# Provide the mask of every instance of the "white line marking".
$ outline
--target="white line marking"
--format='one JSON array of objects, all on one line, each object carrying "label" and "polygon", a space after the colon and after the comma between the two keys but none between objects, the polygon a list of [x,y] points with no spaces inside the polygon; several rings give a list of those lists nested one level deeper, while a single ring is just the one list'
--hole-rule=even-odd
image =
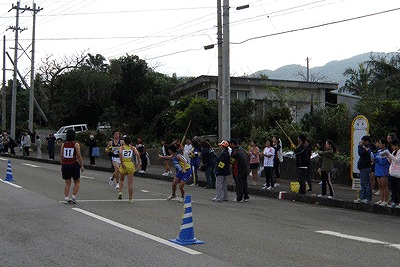
[{"label": "white line marking", "polygon": [[86,179],[95,180],[95,178],[87,176],[82,175],[79,177]]},{"label": "white line marking", "polygon": [[8,161],[8,159],[2,158],[0,158],[1,161]]},{"label": "white line marking", "polygon": [[186,247],[176,244],[161,238],[142,231],[116,222],[111,220],[95,214],[78,208],[71,208],[74,210],[99,220],[112,225],[136,234],[152,240],[168,246],[182,251],[192,255],[197,255],[202,254],[202,253]]},{"label": "white line marking", "polygon": [[375,244],[379,244],[386,245],[390,247],[394,247],[395,248],[400,249],[400,244],[393,244],[386,242],[373,239],[356,236],[344,234],[337,232],[329,231],[326,230],[322,231],[315,231],[318,233],[335,236],[338,237],[352,240],[369,243]]},{"label": "white line marking", "polygon": [[23,188],[23,187],[12,183],[7,181],[5,181],[1,179],[0,180],[0,181],[7,184],[17,188]]},{"label": "white line marking", "polygon": [[150,191],[144,190],[140,190],[141,192],[148,193]]},{"label": "white line marking", "polygon": [[20,165],[23,165],[36,168],[40,168],[42,166],[35,165],[33,164],[23,163]]},{"label": "white line marking", "polygon": [[[121,202],[128,201],[128,199],[122,200],[117,199],[105,200],[84,200],[78,199],[78,202]],[[151,201],[166,201],[166,199],[133,199],[134,202],[138,202]],[[63,201],[58,201],[61,202],[65,202]]]}]

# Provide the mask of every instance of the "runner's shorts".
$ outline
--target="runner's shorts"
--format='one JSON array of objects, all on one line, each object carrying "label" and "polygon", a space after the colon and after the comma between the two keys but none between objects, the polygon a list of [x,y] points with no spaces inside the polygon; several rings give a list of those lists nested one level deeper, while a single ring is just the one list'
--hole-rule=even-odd
[{"label": "runner's shorts", "polygon": [[182,181],[186,181],[185,182],[191,177],[192,171],[193,170],[189,169],[185,172],[181,171],[178,171],[176,174],[176,178],[177,178]]},{"label": "runner's shorts", "polygon": [[121,165],[119,169],[120,174],[124,176],[129,174],[133,174],[136,170],[135,169],[134,163],[132,162],[124,162],[125,168],[125,170]]},{"label": "runner's shorts", "polygon": [[62,174],[62,178],[65,180],[73,178],[75,180],[80,179],[80,167],[79,163],[75,163],[71,164],[66,164],[62,165],[61,170]]}]

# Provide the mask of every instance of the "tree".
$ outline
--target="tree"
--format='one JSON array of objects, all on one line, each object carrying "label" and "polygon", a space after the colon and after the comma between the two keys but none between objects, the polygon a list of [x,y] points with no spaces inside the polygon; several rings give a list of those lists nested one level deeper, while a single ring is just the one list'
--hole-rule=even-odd
[{"label": "tree", "polygon": [[347,77],[346,82],[345,80],[345,85],[339,89],[339,92],[344,92],[353,93],[356,95],[360,95],[360,96],[367,93],[372,76],[372,74],[370,70],[364,63],[360,63],[357,69],[348,68],[343,74],[343,75]]}]

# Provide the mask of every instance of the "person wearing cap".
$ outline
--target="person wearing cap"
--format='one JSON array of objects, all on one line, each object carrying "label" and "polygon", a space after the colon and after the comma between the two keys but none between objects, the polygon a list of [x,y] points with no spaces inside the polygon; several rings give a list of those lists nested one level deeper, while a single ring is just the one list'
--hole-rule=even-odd
[{"label": "person wearing cap", "polygon": [[232,201],[237,202],[249,201],[247,200],[249,199],[248,190],[247,178],[249,171],[248,160],[246,151],[240,146],[238,140],[231,140],[229,145],[232,149],[231,157],[230,162],[232,164],[233,176],[236,186],[236,198]]},{"label": "person wearing cap", "polygon": [[222,151],[219,157],[218,158],[216,168],[216,195],[212,200],[212,201],[219,202],[224,201],[228,201],[227,177],[231,174],[230,171],[230,165],[229,167],[230,162],[229,143],[225,140],[221,142],[217,145],[221,146]]}]

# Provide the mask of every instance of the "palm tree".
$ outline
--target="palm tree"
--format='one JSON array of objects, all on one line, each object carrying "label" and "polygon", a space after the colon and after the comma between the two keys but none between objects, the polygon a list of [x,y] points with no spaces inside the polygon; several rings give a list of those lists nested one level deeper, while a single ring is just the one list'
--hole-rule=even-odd
[{"label": "palm tree", "polygon": [[370,87],[371,77],[371,71],[368,66],[367,67],[364,63],[360,63],[357,69],[348,68],[343,74],[344,76],[348,77],[345,82],[345,85],[339,89],[339,92],[345,92],[350,93],[361,96],[368,91],[369,85]]}]

